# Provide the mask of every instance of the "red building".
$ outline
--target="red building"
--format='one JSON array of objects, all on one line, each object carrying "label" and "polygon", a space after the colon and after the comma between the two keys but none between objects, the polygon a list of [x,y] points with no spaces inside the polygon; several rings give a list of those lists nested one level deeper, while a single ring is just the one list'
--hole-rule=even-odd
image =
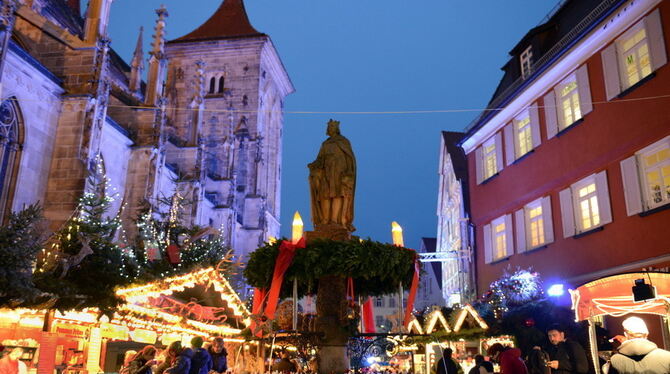
[{"label": "red building", "polygon": [[467,155],[471,219],[476,228],[477,287],[480,293],[507,268],[531,268],[539,272],[546,282],[560,281],[574,286],[606,275],[649,268],[665,270],[670,263],[670,188],[670,68],[667,63],[667,47],[670,42],[670,1],[648,0],[568,0],[546,22],[531,30],[510,53],[512,57],[503,68],[505,73],[488,107],[470,126],[461,145]]}]

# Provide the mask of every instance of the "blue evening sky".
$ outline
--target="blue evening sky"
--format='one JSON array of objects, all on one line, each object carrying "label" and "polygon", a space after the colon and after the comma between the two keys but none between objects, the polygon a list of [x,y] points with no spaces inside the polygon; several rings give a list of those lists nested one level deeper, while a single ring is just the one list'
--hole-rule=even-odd
[{"label": "blue evening sky", "polygon": [[[508,60],[507,52],[557,4],[558,0],[385,0],[246,0],[245,5],[251,22],[256,29],[271,36],[296,89],[286,100],[283,149],[281,222],[283,235],[290,236],[292,214],[298,209],[310,230],[308,171],[306,165],[314,159],[325,136],[326,121],[330,118],[340,120],[342,133],[351,141],[358,163],[355,217],[356,235],[391,242],[390,223],[395,220],[403,226],[406,247],[418,248],[421,237],[435,237],[437,229],[436,205],[437,201],[440,130],[462,131],[486,104],[502,75],[500,69]],[[109,31],[113,47],[126,61],[130,61],[140,25],[145,27],[144,51],[149,51],[155,18],[154,10],[164,3],[170,14],[167,25],[168,39],[174,39],[191,31],[207,19],[220,4],[219,0],[117,0],[113,2]],[[308,114],[290,113],[304,111],[333,112],[392,112],[414,110],[472,110],[452,113],[413,114]]]}]

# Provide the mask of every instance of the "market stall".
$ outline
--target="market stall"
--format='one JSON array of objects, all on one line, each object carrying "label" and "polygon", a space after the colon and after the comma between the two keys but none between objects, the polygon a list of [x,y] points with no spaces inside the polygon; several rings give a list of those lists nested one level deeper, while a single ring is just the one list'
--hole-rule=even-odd
[{"label": "market stall", "polygon": [[[668,321],[670,316],[669,308],[670,286],[670,273],[663,273],[645,272],[643,273],[629,273],[609,276],[585,284],[570,292],[572,300],[572,308],[575,312],[576,321],[588,321],[591,355],[596,372],[600,373],[601,369],[598,360],[599,355],[596,330],[596,321],[604,316],[621,317],[634,314],[659,316],[663,343],[666,349],[670,348],[670,333]],[[636,301],[632,289],[636,284],[646,285],[645,290],[654,290],[654,297],[644,300]]]},{"label": "market stall", "polygon": [[443,349],[451,347],[453,351],[453,356],[461,365],[466,373],[474,365],[473,356],[480,353],[484,348],[482,344],[485,338],[483,333],[490,328],[471,305],[466,305],[461,308],[453,311],[449,316],[445,316],[440,308],[436,308],[423,317],[421,322],[416,316],[412,318],[407,327],[409,333],[423,335],[423,338],[416,338],[410,340],[419,342],[413,355],[413,362],[414,372],[418,374],[425,374],[430,373],[432,369],[441,358]]},{"label": "market stall", "polygon": [[80,374],[118,371],[126,350],[140,348],[147,344],[165,346],[174,341],[179,341],[188,346],[192,337],[199,336],[209,339],[215,336],[222,336],[229,354],[229,364],[232,368],[236,363],[236,358],[244,356],[244,341],[238,335],[250,322],[248,311],[228,282],[215,268],[207,268],[189,273],[123,289],[117,291],[117,295],[126,302],[110,317],[101,315],[97,309],[64,312],[22,309],[12,310],[0,310],[0,341],[6,346],[19,346],[25,349],[23,359],[27,364],[30,373],[52,374],[54,369],[66,374]]}]

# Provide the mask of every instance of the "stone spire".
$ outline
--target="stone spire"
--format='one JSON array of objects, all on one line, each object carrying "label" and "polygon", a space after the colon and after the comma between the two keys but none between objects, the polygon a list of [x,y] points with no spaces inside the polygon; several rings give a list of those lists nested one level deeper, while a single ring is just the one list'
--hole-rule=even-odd
[{"label": "stone spire", "polygon": [[136,46],[131,63],[131,75],[130,80],[129,87],[131,91],[136,92],[140,91],[142,73],[145,67],[144,62],[143,44],[143,27],[140,27],[140,30]]},{"label": "stone spire", "polygon": [[239,37],[260,36],[264,35],[256,30],[251,24],[247,15],[244,5],[243,0],[224,0],[216,11],[206,22],[190,33],[170,42],[184,42],[206,40],[210,40]]},{"label": "stone spire", "polygon": [[165,40],[165,31],[166,19],[169,15],[167,10],[163,5],[156,12],[158,18],[156,22],[154,38],[152,45],[152,51],[150,52],[148,81],[145,96],[145,104],[155,106],[158,98],[161,94],[162,84],[166,62],[166,57],[164,52]]},{"label": "stone spire", "polygon": [[113,0],[90,0],[87,11],[84,35],[84,40],[89,43],[94,43],[98,38],[106,36],[110,12],[110,8]]}]

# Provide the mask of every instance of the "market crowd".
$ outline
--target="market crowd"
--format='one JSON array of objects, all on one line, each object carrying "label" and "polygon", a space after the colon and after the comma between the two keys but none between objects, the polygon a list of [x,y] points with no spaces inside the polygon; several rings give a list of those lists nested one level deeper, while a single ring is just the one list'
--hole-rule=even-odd
[{"label": "market crowd", "polygon": [[[498,365],[500,374],[584,374],[592,372],[593,368],[589,363],[589,357],[580,343],[566,337],[566,331],[556,324],[547,329],[548,344],[543,347],[535,346],[524,358],[520,349],[504,346],[498,342],[487,349],[489,361],[480,355],[475,356],[475,366],[471,368],[468,374],[487,374],[494,373],[494,362]],[[654,343],[648,340],[649,331],[644,321],[637,317],[629,317],[622,322],[624,335],[618,335],[609,340],[613,343],[616,342],[620,344],[612,353],[611,357],[602,366],[602,373],[607,374],[670,374],[670,352],[660,348]],[[439,360],[435,368],[436,374],[465,374],[463,369],[453,356],[453,352],[450,348],[446,348],[443,353],[443,357]]]},{"label": "market crowd", "polygon": [[204,340],[200,337],[194,337],[191,341],[191,347],[183,347],[180,341],[172,342],[162,353],[155,347],[151,345],[146,346],[138,352],[130,351],[126,353],[126,358],[118,374],[223,374],[228,370],[227,359],[227,352],[225,348],[223,339],[219,337],[215,338],[207,348],[203,348]]}]

